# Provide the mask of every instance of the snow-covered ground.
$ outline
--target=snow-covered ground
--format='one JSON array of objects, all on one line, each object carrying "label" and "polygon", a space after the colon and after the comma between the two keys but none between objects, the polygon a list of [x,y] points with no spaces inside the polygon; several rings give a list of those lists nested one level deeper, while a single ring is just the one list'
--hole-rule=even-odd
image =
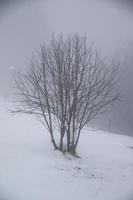
[{"label": "snow-covered ground", "polygon": [[61,153],[53,151],[52,146],[51,146],[48,133],[40,123],[29,116],[19,115],[12,116],[7,110],[10,106],[7,104],[1,102],[0,105],[0,200],[82,200],[133,200],[133,138],[129,137],[106,133],[98,131],[85,130],[82,135],[78,149],[78,152],[81,157],[81,159],[64,156]]}]

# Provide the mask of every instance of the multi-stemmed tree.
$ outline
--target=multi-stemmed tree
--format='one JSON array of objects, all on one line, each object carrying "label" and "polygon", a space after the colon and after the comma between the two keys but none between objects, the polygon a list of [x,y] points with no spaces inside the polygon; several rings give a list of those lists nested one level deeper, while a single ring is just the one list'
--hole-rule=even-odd
[{"label": "multi-stemmed tree", "polygon": [[15,112],[31,114],[36,115],[47,128],[50,134],[52,143],[55,149],[57,149],[63,152],[66,151],[76,156],[76,148],[83,128],[93,119],[98,115],[108,110],[109,106],[113,104],[118,98],[118,94],[115,88],[117,77],[117,66],[107,66],[97,51],[87,45],[86,37],[81,37],[77,35],[72,36],[68,36],[65,40],[62,35],[56,40],[53,36],[48,47],[44,44],[40,47],[39,55],[31,59],[30,67],[26,73],[15,73],[14,76],[15,83],[19,96],[19,104]]}]

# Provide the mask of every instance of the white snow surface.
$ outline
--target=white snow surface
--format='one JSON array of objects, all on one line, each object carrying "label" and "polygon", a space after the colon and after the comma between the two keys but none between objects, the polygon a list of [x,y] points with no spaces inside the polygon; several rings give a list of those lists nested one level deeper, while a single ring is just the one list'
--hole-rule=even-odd
[{"label": "white snow surface", "polygon": [[83,131],[78,148],[78,153],[82,158],[74,158],[67,155],[63,155],[59,152],[53,150],[47,130],[37,121],[32,116],[18,115],[11,115],[8,111],[10,105],[1,101],[0,106],[0,200],[82,200],[133,200],[133,138],[126,136],[122,136],[114,134],[105,133],[101,131],[94,131],[90,129]]}]

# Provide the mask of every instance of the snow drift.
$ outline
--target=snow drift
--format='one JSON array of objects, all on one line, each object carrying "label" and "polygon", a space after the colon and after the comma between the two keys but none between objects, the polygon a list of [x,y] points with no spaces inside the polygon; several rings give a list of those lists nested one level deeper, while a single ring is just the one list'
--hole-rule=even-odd
[{"label": "snow drift", "polygon": [[132,190],[133,184],[133,138],[129,137],[106,133],[89,129],[83,132],[78,148],[78,152],[81,157],[80,159],[65,155],[53,150],[48,133],[40,123],[31,117],[23,115],[12,115],[7,111],[10,105],[1,101],[0,106],[0,184],[0,200],[59,200],[79,200],[83,199],[92,200],[133,200],[133,194]]}]

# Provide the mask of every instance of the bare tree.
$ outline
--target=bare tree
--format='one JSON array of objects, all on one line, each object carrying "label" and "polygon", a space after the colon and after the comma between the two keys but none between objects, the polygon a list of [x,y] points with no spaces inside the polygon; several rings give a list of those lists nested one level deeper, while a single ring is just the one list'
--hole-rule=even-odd
[{"label": "bare tree", "polygon": [[114,65],[110,66],[106,66],[105,62],[100,57],[99,53],[91,47],[87,45],[86,37],[79,37],[77,34],[73,36],[68,36],[65,40],[61,34],[57,40],[53,37],[48,47],[44,44],[40,47],[39,55],[31,59],[30,67],[26,73],[15,73],[14,78],[19,97],[19,104],[15,112],[31,114],[36,115],[47,128],[50,134],[52,143],[55,149],[57,149],[63,152],[66,151],[76,156],[76,149],[83,127],[98,115],[107,111],[110,105],[112,105],[118,98],[118,94],[115,88],[117,80],[117,66]]}]

